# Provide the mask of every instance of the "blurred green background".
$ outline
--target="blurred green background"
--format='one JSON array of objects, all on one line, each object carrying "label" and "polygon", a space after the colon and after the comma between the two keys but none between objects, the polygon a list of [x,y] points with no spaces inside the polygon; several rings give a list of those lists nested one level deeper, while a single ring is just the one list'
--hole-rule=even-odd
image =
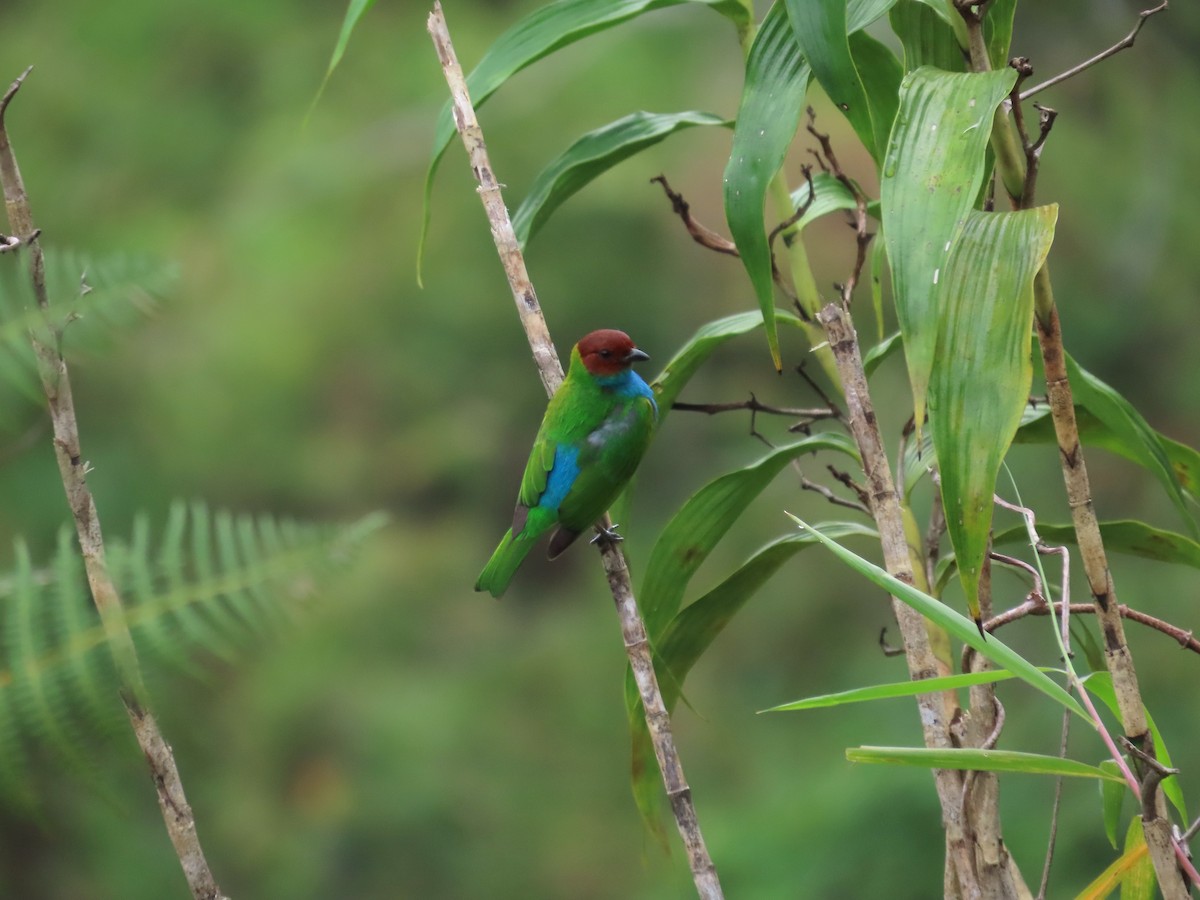
[{"label": "blurred green background", "polygon": [[[164,674],[152,685],[216,876],[233,898],[684,898],[693,894],[679,849],[666,859],[642,830],[629,793],[621,641],[599,566],[586,547],[551,565],[533,555],[502,603],[472,593],[473,579],[502,533],[544,401],[460,146],[451,147],[437,182],[422,290],[414,279],[422,180],[444,83],[426,34],[424,4],[380,2],[366,17],[307,127],[302,126],[345,12],[330,0],[8,1],[0,7],[0,83],[36,65],[7,119],[45,243],[98,251],[139,249],[178,263],[179,287],[155,314],[78,359],[73,372],[85,453],[106,532],[122,536],[139,509],[161,522],[175,496],[244,511],[343,521],[382,508],[394,519],[309,622],[200,684]],[[876,638],[891,619],[884,598],[813,549],[791,562],[736,620],[690,677],[676,735],[709,845],[731,898],[935,897],[942,883],[940,814],[927,772],[850,766],[842,752],[855,744],[919,744],[911,702],[763,717],[754,711],[803,696],[905,677],[902,660],[882,657]],[[1184,3],[1149,23],[1134,49],[1039,98],[1061,112],[1044,156],[1040,199],[1062,203],[1052,266],[1069,349],[1174,438],[1200,445],[1196,300],[1200,137],[1197,9]],[[700,324],[755,303],[738,262],[697,249],[648,178],[664,172],[703,222],[721,230],[720,183],[730,133],[714,129],[681,134],[608,174],[561,209],[529,248],[528,264],[561,352],[592,327],[624,327],[661,365]],[[518,75],[483,109],[482,124],[513,209],[541,165],[583,132],[634,110],[735,112],[742,76],[733,29],[710,10],[686,7],[660,12],[574,46]],[[0,897],[162,899],[187,895],[133,740],[122,730],[93,747],[103,784],[86,785],[45,760],[29,765],[41,816],[0,811]],[[743,417],[674,414],[647,458],[625,528],[635,576],[663,522],[704,481],[762,454]],[[42,413],[30,406],[0,441],[0,549],[22,534],[43,559],[67,514]],[[1047,76],[1109,45],[1133,25],[1135,3],[1081,1],[1021,8],[1013,47]],[[1144,692],[1193,794],[1200,750],[1194,686],[1200,663],[1161,636],[1130,629]],[[817,404],[795,375],[774,376],[760,335],[723,347],[682,399]],[[781,508],[812,519],[846,518],[784,473],[697,575],[691,598],[787,527]],[[1067,784],[1052,897],[1078,889],[1115,857],[1103,834],[1095,785]],[[1096,452],[1088,457],[1100,514],[1183,528],[1150,476]],[[1190,628],[1197,622],[1195,574],[1114,558],[1120,598]],[[1001,787],[1007,842],[1035,885],[1048,829],[1051,783],[1014,776]],[[537,0],[446,0],[448,24],[467,67]],[[1055,752],[1059,716],[1025,688],[1004,686],[1007,748]],[[1054,449],[1020,446],[1012,456],[1023,494],[1048,522],[1067,518]],[[814,229],[810,253],[823,288],[845,277],[854,250],[849,231],[836,221]],[[887,436],[895,441],[909,401],[901,363],[890,361],[874,380]],[[847,169],[870,185],[869,162],[835,112],[813,95]],[[1004,638],[1048,666],[1056,662],[1044,619],[1011,627]],[[998,603],[1019,602],[1027,586],[999,574]],[[1072,752],[1097,761],[1098,742],[1076,733]],[[789,333],[786,362],[800,363],[805,349]],[[820,460],[804,463],[810,478],[827,478]],[[806,141],[787,166],[795,183]],[[871,334],[864,296],[859,331]]]}]

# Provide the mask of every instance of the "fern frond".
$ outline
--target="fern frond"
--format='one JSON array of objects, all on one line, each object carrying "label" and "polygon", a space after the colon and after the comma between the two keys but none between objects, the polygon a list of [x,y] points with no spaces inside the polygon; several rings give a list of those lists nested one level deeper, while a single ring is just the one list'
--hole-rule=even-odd
[{"label": "fern frond", "polygon": [[[229,661],[252,640],[280,634],[318,600],[322,590],[386,518],[378,513],[344,526],[303,525],[266,516],[255,518],[210,511],[202,504],[173,504],[155,550],[148,518],[136,517],[129,542],[110,541],[108,565],[124,600],[126,621],[145,666],[205,676],[204,658]],[[16,541],[13,570],[0,578],[0,793],[11,797],[27,784],[26,772],[32,747],[45,747],[72,769],[91,768],[89,748],[98,736],[106,736],[121,718],[116,675],[106,643],[105,630],[92,605],[74,534],[64,527],[53,562],[44,569],[35,569],[24,541]]]},{"label": "fern frond", "polygon": [[[174,276],[173,268],[151,258],[123,255],[93,257],[76,252],[46,248],[45,255],[48,310],[38,309],[28,275],[27,262],[21,252],[0,255],[0,383],[9,388],[7,392],[30,402],[40,402],[41,394],[29,338],[31,331],[45,341],[57,341],[59,335],[65,336],[60,348],[70,356],[78,349],[95,349],[106,336],[126,330],[155,307]],[[0,404],[0,428],[12,429],[17,398],[5,397]]]}]

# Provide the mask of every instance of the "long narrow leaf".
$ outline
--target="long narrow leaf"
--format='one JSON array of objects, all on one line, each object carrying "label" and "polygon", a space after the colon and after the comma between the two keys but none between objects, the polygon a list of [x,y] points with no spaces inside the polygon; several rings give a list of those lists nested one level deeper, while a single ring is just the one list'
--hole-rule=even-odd
[{"label": "long narrow leaf", "polygon": [[1007,680],[1015,677],[1012,672],[1001,670],[986,671],[877,685],[830,694],[816,696],[783,704],[760,712],[796,711],[830,707],[882,699],[890,699],[944,691]]},{"label": "long narrow leaf", "polygon": [[[884,570],[848,550],[819,532],[813,531],[814,535],[847,565],[890,594],[900,600],[974,649],[1000,667],[1009,671],[1052,699],[1090,723],[1090,718],[1079,703],[1065,690],[1035,666],[1009,648],[994,636],[984,639],[973,622],[932,597],[897,579]],[[802,520],[788,514],[801,528],[811,530]]]},{"label": "long narrow leaf", "polygon": [[1017,212],[989,213],[970,211],[946,258],[935,298],[938,309],[936,356],[931,370],[928,400],[931,432],[942,481],[941,496],[946,512],[947,531],[958,560],[959,574],[973,618],[979,619],[979,579],[988,544],[997,474],[1026,407],[1033,374],[1029,351],[1033,312],[1033,278],[1049,252],[1058,207],[1051,206]]},{"label": "long narrow leaf", "polygon": [[[873,98],[869,96],[851,51],[849,36],[852,32],[848,22],[850,11],[845,0],[786,0],[788,13],[796,39],[816,78],[835,105],[845,114],[861,141],[878,163],[882,162],[891,118],[882,114],[890,102],[893,115],[895,110],[895,88],[899,82],[897,65],[897,83],[875,95],[874,102],[880,103],[881,120],[877,126],[873,120]],[[891,4],[877,4],[886,7],[877,12],[881,16]]]},{"label": "long narrow leaf", "polygon": [[[748,8],[737,0],[558,0],[534,10],[499,37],[467,77],[467,86],[472,102],[477,109],[512,75],[550,54],[588,36],[621,24],[645,13],[685,3],[692,3],[713,8],[743,29],[747,24]],[[431,212],[430,204],[433,184],[440,161],[454,134],[450,103],[446,102],[441,109],[435,127],[435,136],[423,193],[423,215],[418,248],[418,281]]]},{"label": "long narrow leaf", "polygon": [[540,172],[512,219],[517,240],[524,246],[559,205],[594,179],[622,161],[682,130],[697,126],[715,126],[732,127],[732,122],[711,114],[693,111],[668,114],[658,114],[642,111],[631,114],[584,135]]},{"label": "long narrow leaf", "polygon": [[822,450],[840,452],[856,458],[856,450],[852,442],[842,434],[830,433],[814,435],[775,450],[756,462],[711,481],[692,496],[664,527],[651,553],[639,596],[650,640],[655,642],[678,611],[689,581],[719,541],[749,505],[786,465],[801,455]]},{"label": "long narrow leaf", "polygon": [[938,283],[949,253],[982,184],[984,173],[984,152],[989,140],[993,113],[1012,87],[1017,73],[1011,69],[979,74],[949,73],[923,66],[907,75],[900,88],[900,106],[883,171],[881,201],[895,300],[913,392],[916,422],[923,422],[927,389],[934,359],[938,325],[942,312],[937,305]]},{"label": "long narrow leaf", "polygon": [[[1200,543],[1187,536],[1158,528],[1137,520],[1115,520],[1100,522],[1100,530],[1106,549],[1152,560],[1187,566],[1200,569]],[[1073,525],[1038,523],[1037,528],[1039,536],[1050,544],[1076,544],[1076,534]],[[997,532],[993,538],[996,545],[1027,543],[1027,532],[1024,525],[1018,525]]]},{"label": "long narrow leaf", "polygon": [[738,110],[730,158],[724,173],[724,203],[727,222],[759,303],[772,360],[777,370],[782,368],[776,325],[770,252],[766,234],[764,204],[769,183],[781,167],[799,122],[810,73],[787,18],[786,6],[777,0],[764,18],[747,57],[743,91]]},{"label": "long narrow leaf", "polygon": [[[681,696],[683,682],[693,666],[742,607],[781,566],[799,551],[815,543],[810,535],[793,534],[775,541],[760,550],[724,581],[677,615],[655,648],[655,663],[666,709],[672,711]],[[653,833],[660,835],[664,797],[656,770],[654,754],[632,673],[627,671],[625,691],[632,743],[631,779],[634,796],[645,823]],[[872,529],[856,523],[827,523],[820,526],[824,532],[839,537],[854,535],[876,535]]]},{"label": "long narrow leaf", "polygon": [[365,13],[374,5],[375,0],[349,0],[349,4],[333,51],[325,73],[310,106],[308,116],[315,109],[333,73],[341,61],[351,36]]},{"label": "long narrow leaf", "polygon": [[[718,347],[731,338],[747,333],[763,325],[762,312],[755,310],[735,314],[710,322],[700,327],[675,355],[666,364],[651,384],[656,396],[659,408],[659,426],[684,387],[699,368]],[[798,318],[788,313],[777,312],[776,318],[779,323],[799,327],[803,324]]]},{"label": "long narrow leaf", "polygon": [[865,746],[846,750],[846,758],[852,762],[914,766],[945,769],[1015,772],[1027,774],[1094,778],[1102,781],[1123,780],[1121,776],[1075,760],[1053,756],[1015,751],[987,750],[971,748],[917,748]]}]

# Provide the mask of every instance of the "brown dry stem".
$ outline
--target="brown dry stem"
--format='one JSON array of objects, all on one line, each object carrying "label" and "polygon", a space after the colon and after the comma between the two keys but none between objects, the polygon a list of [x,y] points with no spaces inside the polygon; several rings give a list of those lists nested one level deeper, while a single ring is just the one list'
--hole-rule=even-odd
[{"label": "brown dry stem", "polygon": [[61,352],[62,324],[51,320],[46,288],[44,259],[30,205],[5,125],[5,114],[30,70],[26,70],[0,99],[0,173],[10,230],[29,249],[30,275],[37,304],[43,313],[43,324],[31,330],[30,336],[53,427],[53,443],[62,481],[76,527],[90,589],[103,626],[122,686],[120,695],[137,740],[148,763],[166,828],[195,900],[225,900],[204,857],[194,821],[172,753],[148,707],[137,655],[125,618],[121,598],[109,574],[98,513],[86,479],[89,463],[83,458],[67,364]]},{"label": "brown dry stem", "polygon": [[[704,900],[721,900],[723,893],[697,819],[693,801],[673,739],[669,715],[659,690],[645,627],[637,607],[626,562],[618,544],[608,539],[597,542],[620,622],[624,644],[643,705],[647,725],[672,811],[686,850],[698,896]],[[440,3],[436,3],[426,22],[451,93],[455,124],[467,151],[498,252],[547,395],[552,395],[562,381],[563,372],[522,257],[502,195],[489,161],[486,146],[447,27]],[[604,530],[611,527],[607,514],[599,524]]]}]

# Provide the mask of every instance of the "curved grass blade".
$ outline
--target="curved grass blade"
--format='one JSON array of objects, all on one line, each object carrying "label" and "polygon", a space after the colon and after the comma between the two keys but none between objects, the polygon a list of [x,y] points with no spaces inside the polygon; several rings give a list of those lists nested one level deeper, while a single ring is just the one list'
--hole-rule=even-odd
[{"label": "curved grass blade", "polygon": [[732,127],[732,122],[715,115],[696,111],[662,114],[639,111],[612,122],[581,137],[540,172],[512,219],[517,240],[523,247],[540,228],[558,206],[597,177],[627,158],[661,141],[672,134],[696,126],[713,126]]},{"label": "curved grass blade", "polygon": [[900,106],[884,166],[881,190],[884,234],[914,400],[915,420],[920,424],[924,419],[927,390],[934,359],[938,324],[943,314],[938,305],[938,282],[949,253],[983,182],[985,150],[989,140],[994,110],[1010,91],[1017,73],[1012,69],[976,74],[949,73],[923,66],[906,75],[900,87]]},{"label": "curved grass blade", "polygon": [[868,377],[889,357],[895,352],[903,348],[902,336],[900,332],[895,332],[872,347],[863,357],[864,372]]},{"label": "curved grass blade", "polygon": [[[1015,677],[1012,672],[1001,670],[986,671],[877,685],[803,699],[759,711],[762,713],[805,710],[831,707],[875,700],[915,696],[921,694],[945,691],[1008,680]],[[829,533],[823,526],[822,532]]]},{"label": "curved grass blade", "polygon": [[[1138,442],[1130,443],[1085,408],[1076,403],[1076,418],[1081,441],[1086,446],[1099,447],[1122,456],[1150,470],[1159,477],[1159,462],[1154,455],[1143,452]],[[1155,430],[1154,437],[1164,452],[1175,482],[1185,492],[1184,496],[1193,501],[1200,492],[1200,452]],[[1015,439],[1016,443],[1051,443],[1056,441],[1052,418],[1048,407],[1040,405],[1026,409],[1022,419],[1022,424]]]},{"label": "curved grass blade", "polygon": [[771,357],[777,371],[782,369],[775,319],[771,257],[766,231],[764,205],[768,185],[780,169],[799,122],[810,73],[788,20],[787,10],[782,0],[777,0],[764,18],[747,57],[743,92],[739,105],[729,161],[724,171],[723,190],[727,223],[759,303]]},{"label": "curved grass blade", "polygon": [[1137,462],[1156,476],[1193,534],[1200,535],[1200,529],[1188,506],[1166,450],[1158,435],[1136,408],[1114,389],[1082,368],[1070,355],[1066,353],[1066,363],[1075,403],[1085,408],[1099,420]]},{"label": "curved grass blade", "polygon": [[[815,530],[814,535],[847,565],[890,594],[900,600],[974,649],[1000,667],[1009,671],[1089,723],[1091,719],[1075,699],[1042,671],[1009,648],[994,636],[984,639],[973,622],[932,597],[897,579],[881,568],[858,556]],[[802,520],[788,514],[801,528],[811,530]]]},{"label": "curved grass blade", "polygon": [[[718,586],[684,609],[673,619],[655,648],[655,665],[667,710],[671,713],[681,696],[683,682],[693,666],[741,608],[780,567],[798,552],[816,543],[812,536],[792,533],[763,547]],[[631,672],[626,672],[625,697],[632,742],[631,778],[634,797],[647,828],[656,835],[664,835],[662,824],[664,796],[657,773],[653,748],[642,711],[641,701]],[[873,529],[857,523],[827,523],[820,526],[824,532],[841,538],[853,535],[877,536]]]},{"label": "curved grass blade", "polygon": [[[812,201],[807,210],[786,233],[801,231],[817,219],[834,211],[855,209],[857,204],[853,192],[831,173],[819,171],[812,174]],[[797,209],[809,200],[810,187],[807,182],[792,192],[791,197],[792,204]],[[868,213],[878,219],[879,211],[878,201],[871,201],[868,205]]]},{"label": "curved grass blade", "polygon": [[[1161,529],[1137,520],[1113,520],[1100,523],[1100,530],[1106,549],[1148,559],[1200,569],[1200,543],[1185,535]],[[1076,544],[1076,534],[1072,525],[1039,523],[1037,527],[1038,534],[1044,541],[1054,544]],[[995,545],[1028,543],[1028,536],[1024,525],[1018,525],[995,533],[994,540]]]},{"label": "curved grass blade", "polygon": [[725,474],[710,482],[689,498],[663,529],[648,560],[639,596],[648,634],[654,646],[678,611],[690,579],[719,541],[749,505],[786,465],[801,455],[822,450],[840,452],[857,459],[857,450],[847,436],[836,433],[824,433],[811,436],[775,450],[752,464]]},{"label": "curved grass blade", "polygon": [[349,0],[349,4],[333,51],[325,73],[306,114],[305,119],[306,124],[320,99],[333,73],[341,61],[352,34],[363,16],[374,4],[375,0]]},{"label": "curved grass blade", "polygon": [[[744,334],[762,326],[763,319],[761,311],[756,310],[735,314],[710,322],[700,327],[663,368],[650,384],[656,395],[659,408],[659,428],[682,390],[698,369],[718,347],[730,338]],[[802,327],[802,321],[789,313],[777,312],[775,317],[779,323]]]},{"label": "curved grass blade", "polygon": [[930,768],[1006,772],[1043,775],[1093,778],[1103,781],[1124,781],[1122,776],[1088,764],[1055,756],[1016,751],[987,750],[972,748],[920,748],[863,746],[846,750],[847,760],[851,762],[916,766]]},{"label": "curved grass blade", "polygon": [[992,523],[993,497],[999,468],[1020,423],[1032,381],[1030,346],[1033,312],[1033,277],[1048,255],[1058,210],[1056,205],[1017,212],[987,213],[970,210],[947,255],[934,298],[938,311],[937,336],[928,394],[930,429],[942,479],[941,494],[949,537],[958,559],[960,577],[972,617],[979,621],[979,581]]},{"label": "curved grass blade", "polygon": [[[476,110],[512,75],[553,52],[591,35],[616,26],[647,12],[687,3],[709,6],[731,20],[739,29],[747,27],[748,8],[737,0],[558,0],[534,10],[497,38],[467,78],[467,87]],[[435,136],[423,191],[423,213],[418,242],[417,279],[420,284],[423,253],[430,220],[432,187],[440,161],[454,134],[450,102],[442,106],[435,127]]]}]

